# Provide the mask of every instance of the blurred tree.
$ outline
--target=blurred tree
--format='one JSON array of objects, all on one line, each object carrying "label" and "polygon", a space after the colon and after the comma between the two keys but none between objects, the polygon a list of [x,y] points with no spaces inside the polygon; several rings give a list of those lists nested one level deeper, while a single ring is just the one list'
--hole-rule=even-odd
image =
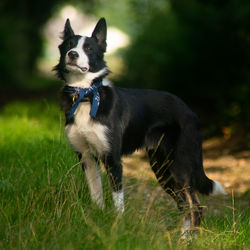
[{"label": "blurred tree", "polygon": [[37,1],[25,0],[15,1],[15,5],[12,1],[4,0],[1,2],[0,25],[0,31],[1,35],[0,44],[1,51],[0,55],[0,66],[2,70],[1,84],[6,84],[7,86],[14,83],[17,84],[28,79],[28,75],[32,73],[35,67],[36,59],[40,54],[42,45],[40,31],[41,27],[50,15],[53,6],[57,0],[49,1]]},{"label": "blurred tree", "polygon": [[193,0],[187,1],[183,0],[173,1],[168,4],[163,4],[159,7],[152,1],[148,12],[141,26],[141,32],[138,32],[125,55],[127,68],[120,85],[135,86],[143,88],[156,88],[171,91],[182,97],[196,109],[200,108],[202,120],[211,119],[217,124],[221,122],[225,123],[232,119],[238,119],[249,121],[250,77],[249,71],[250,35],[250,2],[243,0],[205,1]]}]

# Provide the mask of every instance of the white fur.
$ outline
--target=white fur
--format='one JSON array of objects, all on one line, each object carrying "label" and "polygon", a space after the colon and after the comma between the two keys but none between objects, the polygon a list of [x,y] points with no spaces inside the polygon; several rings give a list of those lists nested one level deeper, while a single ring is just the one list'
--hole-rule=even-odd
[{"label": "white fur", "polygon": [[96,164],[93,159],[86,159],[82,161],[85,163],[85,173],[89,188],[92,200],[94,202],[102,209],[104,208],[103,196],[102,181],[100,171],[100,167],[96,165]]},{"label": "white fur", "polygon": [[[65,74],[66,82],[69,85],[73,87],[89,88],[93,80],[105,74],[108,70],[108,68],[106,67],[101,70],[97,72],[87,72],[83,74],[78,74],[74,72],[71,72],[71,74]],[[105,86],[109,86],[107,85],[103,84]],[[102,82],[104,83],[104,81]]]},{"label": "white fur", "polygon": [[217,181],[213,180],[213,190],[211,194],[212,195],[222,194],[225,195],[227,194],[224,189],[222,185]]},{"label": "white fur", "polygon": [[112,82],[109,80],[105,78],[103,80],[103,86],[107,86],[112,87]]},{"label": "white fur", "polygon": [[66,60],[66,69],[72,70],[78,72],[79,74],[83,74],[86,72],[83,72],[80,68],[73,66],[67,64],[70,60],[68,54],[72,51],[73,51],[77,52],[79,56],[77,60],[77,65],[80,67],[86,67],[88,71],[89,67],[89,61],[88,57],[84,51],[83,48],[83,46],[85,42],[86,37],[84,36],[78,40],[77,46],[73,48],[68,51],[65,60]]},{"label": "white fur", "polygon": [[190,218],[185,218],[183,222],[182,229],[182,234],[183,234],[188,231],[190,231],[191,227],[191,223]]},{"label": "white fur", "polygon": [[109,145],[107,137],[108,128],[100,123],[92,120],[89,114],[91,106],[90,102],[84,102],[80,103],[75,113],[75,122],[72,124],[66,126],[66,134],[70,143],[77,152],[83,153],[87,151],[92,151],[93,154],[97,152],[101,155],[109,150]]},{"label": "white fur", "polygon": [[71,124],[66,126],[65,131],[67,137],[71,145],[75,151],[80,153],[88,151],[89,153],[90,151],[90,149],[87,141],[80,133],[77,128],[76,124]]},{"label": "white fur", "polygon": [[117,211],[121,213],[124,213],[125,208],[124,207],[124,194],[123,190],[121,190],[117,192],[112,192],[113,202],[114,200],[114,205]]},{"label": "white fur", "polygon": [[181,231],[181,239],[186,240],[188,240],[190,237],[191,222],[190,218],[184,218],[184,219]]},{"label": "white fur", "polygon": [[[66,126],[66,134],[70,143],[75,150],[76,151],[82,153],[82,161],[85,166],[85,171],[88,184],[92,200],[101,208],[104,208],[102,182],[100,173],[100,169],[97,165],[95,161],[91,158],[91,154],[95,154],[98,150],[102,151],[101,141],[98,137],[98,131],[96,136],[94,131],[90,132],[90,137],[87,137],[82,134],[82,130],[79,131],[78,127],[77,127],[76,123]],[[94,147],[94,145],[90,145],[89,138],[93,144],[93,139],[97,147]],[[104,135],[100,135],[101,137]]]}]

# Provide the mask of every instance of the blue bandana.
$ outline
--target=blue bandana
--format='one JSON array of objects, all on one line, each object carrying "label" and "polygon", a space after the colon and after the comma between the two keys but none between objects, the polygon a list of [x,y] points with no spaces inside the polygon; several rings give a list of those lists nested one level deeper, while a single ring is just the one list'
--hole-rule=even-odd
[{"label": "blue bandana", "polygon": [[77,94],[78,96],[77,100],[73,104],[70,110],[69,117],[71,119],[73,117],[76,110],[79,104],[84,97],[85,96],[91,93],[93,93],[92,106],[91,104],[90,115],[92,117],[96,117],[96,113],[97,113],[100,102],[100,96],[98,90],[99,87],[103,86],[102,83],[103,82],[100,82],[96,84],[91,86],[88,88],[81,88],[77,87],[65,86],[64,91],[64,92],[68,93]]}]

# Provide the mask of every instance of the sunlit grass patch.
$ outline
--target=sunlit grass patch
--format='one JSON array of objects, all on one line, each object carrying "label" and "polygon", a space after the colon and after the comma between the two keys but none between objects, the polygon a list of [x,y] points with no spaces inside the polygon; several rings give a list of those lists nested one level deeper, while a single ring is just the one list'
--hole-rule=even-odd
[{"label": "sunlit grass patch", "polygon": [[64,117],[56,103],[40,100],[41,101],[11,103],[3,108],[0,112],[0,249],[127,249],[247,249],[250,245],[249,239],[250,231],[249,196],[242,198],[229,196],[225,198],[202,198],[202,204],[208,204],[208,208],[204,209],[204,216],[201,229],[196,238],[188,242],[180,241],[181,214],[177,209],[172,199],[165,194],[153,177],[147,174],[145,178],[141,178],[141,168],[139,175],[131,166],[145,166],[145,159],[139,155],[125,162],[130,164],[128,174],[124,177],[125,187],[126,210],[123,216],[117,215],[113,207],[107,176],[103,173],[105,200],[106,207],[102,212],[91,202],[84,175],[73,151],[66,141],[64,134]]}]

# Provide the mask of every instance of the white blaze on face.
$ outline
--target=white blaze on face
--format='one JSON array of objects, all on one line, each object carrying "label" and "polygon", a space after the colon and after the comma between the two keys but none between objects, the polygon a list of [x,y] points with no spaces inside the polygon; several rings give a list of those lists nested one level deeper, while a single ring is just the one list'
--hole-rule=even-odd
[{"label": "white blaze on face", "polygon": [[[84,36],[79,39],[77,44],[76,47],[73,48],[68,51],[66,57],[66,68],[72,71],[76,71],[80,73],[88,72],[89,68],[89,59],[85,52],[83,48],[84,42],[85,44],[86,37]],[[72,51],[77,52],[79,56],[76,60],[76,64],[77,66],[68,65],[67,63],[71,62],[68,54]],[[87,69],[86,71],[82,71],[81,68],[85,68]]]}]

